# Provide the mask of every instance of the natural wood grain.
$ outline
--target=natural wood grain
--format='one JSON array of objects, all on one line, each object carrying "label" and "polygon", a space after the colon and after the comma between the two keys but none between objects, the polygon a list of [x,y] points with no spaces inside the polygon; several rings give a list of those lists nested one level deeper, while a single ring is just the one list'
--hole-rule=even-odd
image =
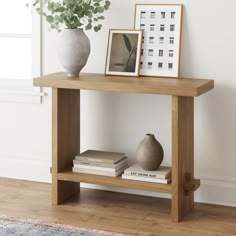
[{"label": "natural wood grain", "polygon": [[177,222],[178,222],[185,216],[187,212],[193,208],[194,204],[194,194],[192,190],[189,194],[184,190],[184,186],[187,181],[192,181],[194,178],[194,101],[193,97],[183,97],[173,96],[172,99],[172,219]]},{"label": "natural wood grain", "polygon": [[136,181],[123,179],[120,177],[115,177],[103,176],[87,174],[78,173],[74,173],[70,170],[69,170],[58,174],[58,180],[68,181],[79,182],[90,183],[109,186],[120,187],[133,189],[140,190],[151,191],[155,191],[167,193],[171,193],[171,184],[161,184],[138,181]]},{"label": "natural wood grain", "polygon": [[151,197],[134,195],[87,189],[81,188],[80,195],[68,200],[63,205],[51,206],[50,202],[51,190],[51,184],[36,183],[32,182],[0,178],[0,193],[4,193],[6,196],[0,198],[0,214],[16,217],[21,217],[39,220],[39,221],[66,224],[74,226],[90,228],[137,235],[170,236],[236,236],[236,208],[196,203],[194,210],[187,215],[180,224],[173,223],[169,216],[170,200]]},{"label": "natural wood grain", "polygon": [[52,148],[52,184],[52,204],[59,204],[65,201],[69,197],[79,191],[79,183],[61,181],[57,179],[57,173],[67,168],[73,167],[72,166],[73,159],[76,154],[80,153],[80,90],[73,90],[61,89],[53,88],[52,95]]},{"label": "natural wood grain", "polygon": [[[128,188],[142,190],[163,192],[172,194],[172,207],[171,214],[174,221],[179,222],[188,211],[193,208],[194,200],[193,191],[199,187],[200,182],[194,179],[194,171],[193,154],[194,142],[193,138],[194,134],[193,118],[194,110],[194,96],[198,96],[210,90],[214,87],[214,80],[186,79],[174,79],[146,77],[129,78],[131,77],[106,76],[99,74],[81,74],[81,76],[72,78],[63,73],[56,73],[49,75],[34,79],[34,86],[44,86],[53,88],[53,147],[52,180],[53,184],[52,191],[52,200],[53,204],[59,204],[78,191],[77,182],[81,182]],[[123,180],[119,178],[73,173],[67,170],[71,170],[73,163],[74,156],[80,152],[80,89],[98,90],[118,92],[143,93],[173,95],[172,98],[172,184],[167,185],[127,180]]]},{"label": "natural wood grain", "polygon": [[81,74],[80,77],[68,77],[64,72],[57,73],[48,75],[34,79],[34,86],[49,87],[57,88],[74,89],[96,90],[107,91],[120,92],[135,93],[158,94],[168,95],[187,96],[198,96],[214,88],[214,80],[192,79],[187,79],[183,78],[175,79],[162,78],[144,77],[135,77],[105,76],[101,74]]},{"label": "natural wood grain", "polygon": [[196,191],[200,186],[200,180],[198,179],[193,179],[195,180],[187,181],[184,185],[184,190],[187,191]]}]

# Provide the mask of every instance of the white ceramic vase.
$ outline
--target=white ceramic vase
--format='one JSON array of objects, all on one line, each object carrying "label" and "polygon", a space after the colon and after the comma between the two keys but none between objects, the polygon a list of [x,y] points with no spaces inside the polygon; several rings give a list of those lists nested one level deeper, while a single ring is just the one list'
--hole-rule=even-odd
[{"label": "white ceramic vase", "polygon": [[61,64],[65,69],[69,77],[70,76],[79,76],[80,72],[85,65],[86,65],[90,52],[90,43],[89,39],[82,29],[65,29],[60,36],[58,44],[58,52],[59,60]]}]

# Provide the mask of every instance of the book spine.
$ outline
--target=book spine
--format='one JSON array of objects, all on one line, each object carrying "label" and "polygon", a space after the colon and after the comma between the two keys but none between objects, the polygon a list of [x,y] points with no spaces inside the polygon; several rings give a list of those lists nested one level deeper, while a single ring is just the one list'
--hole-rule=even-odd
[{"label": "book spine", "polygon": [[114,168],[116,169],[125,164],[129,165],[128,164],[128,159],[125,159],[121,161],[116,164],[111,164],[96,162],[83,161],[73,160],[73,162],[76,166],[76,164],[78,165],[93,166],[101,167],[110,168]]},{"label": "book spine", "polygon": [[102,171],[114,173],[120,170],[121,169],[125,170],[123,169],[127,168],[127,164],[126,163],[124,164],[117,169],[113,168],[100,167],[96,166],[86,165],[74,164],[74,167],[78,168],[80,170],[89,170]]},{"label": "book spine", "polygon": [[114,168],[115,166],[114,164],[110,164],[106,163],[96,162],[82,161],[74,160],[73,162],[75,166],[76,164],[79,165],[94,166],[109,168]]},{"label": "book spine", "polygon": [[107,172],[102,171],[92,170],[78,169],[77,167],[73,167],[72,170],[74,172],[88,174],[100,175],[104,176],[108,176],[115,177],[121,174],[122,172],[123,174],[123,170],[121,170],[115,173]]},{"label": "book spine", "polygon": [[106,160],[93,158],[85,157],[76,156],[75,159],[79,161],[94,162],[100,163],[104,163],[113,164],[113,161],[111,160]]},{"label": "book spine", "polygon": [[124,179],[134,180],[148,182],[159,183],[166,184],[170,183],[170,179],[156,179],[141,177],[134,176],[123,174],[122,177]]},{"label": "book spine", "polygon": [[149,178],[160,179],[164,179],[168,178],[169,175],[165,175],[151,174],[139,172],[133,171],[125,171],[125,174],[132,176],[143,177]]},{"label": "book spine", "polygon": [[[120,161],[122,160],[117,161],[105,159],[100,158],[102,159],[89,157],[76,156],[75,159],[79,161],[92,162],[99,163],[114,164],[118,163]],[[121,159],[124,160],[122,159],[127,158],[125,156]]]}]

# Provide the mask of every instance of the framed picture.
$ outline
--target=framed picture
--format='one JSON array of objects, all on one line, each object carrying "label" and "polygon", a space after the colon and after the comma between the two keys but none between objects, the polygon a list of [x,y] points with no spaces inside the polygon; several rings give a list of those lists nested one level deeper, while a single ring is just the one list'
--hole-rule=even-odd
[{"label": "framed picture", "polygon": [[141,55],[140,75],[149,76],[172,77],[179,77],[180,71],[181,40],[182,28],[182,17],[183,5],[164,5],[152,4],[148,5],[142,4],[137,4],[135,11],[135,29],[141,29],[144,31],[143,33]]},{"label": "framed picture", "polygon": [[119,30],[111,29],[109,32],[106,63],[105,74],[108,75],[136,76],[139,76],[140,66],[141,47],[142,37],[142,30]]}]

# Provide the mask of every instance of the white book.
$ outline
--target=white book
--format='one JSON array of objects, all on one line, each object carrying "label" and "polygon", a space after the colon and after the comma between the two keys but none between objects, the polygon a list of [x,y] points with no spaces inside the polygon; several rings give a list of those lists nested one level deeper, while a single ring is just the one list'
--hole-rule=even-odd
[{"label": "white book", "polygon": [[128,167],[128,163],[126,161],[124,164],[115,169],[116,168],[112,168],[102,167],[96,166],[86,165],[74,164],[74,168],[75,167],[79,170],[91,170],[102,171],[114,173],[120,170],[121,169],[123,170],[127,168]]},{"label": "white book", "polygon": [[92,170],[82,169],[78,169],[77,167],[73,167],[72,170],[74,172],[88,174],[101,175],[106,176],[110,176],[114,177],[118,176],[123,173],[123,172],[125,170],[121,169],[120,170],[115,172],[115,173],[103,171]]},{"label": "white book", "polygon": [[166,184],[170,183],[171,180],[169,179],[171,178],[167,179],[161,179],[153,178],[143,177],[133,176],[125,174],[122,174],[122,178],[125,179],[140,181],[148,182],[157,183]]},{"label": "white book", "polygon": [[166,179],[170,178],[171,172],[171,167],[161,166],[157,169],[159,170],[149,171],[145,171],[147,170],[142,169],[142,167],[137,164],[135,164],[133,165],[127,169],[126,169],[124,173],[128,175],[140,177],[152,178],[161,179]]}]

